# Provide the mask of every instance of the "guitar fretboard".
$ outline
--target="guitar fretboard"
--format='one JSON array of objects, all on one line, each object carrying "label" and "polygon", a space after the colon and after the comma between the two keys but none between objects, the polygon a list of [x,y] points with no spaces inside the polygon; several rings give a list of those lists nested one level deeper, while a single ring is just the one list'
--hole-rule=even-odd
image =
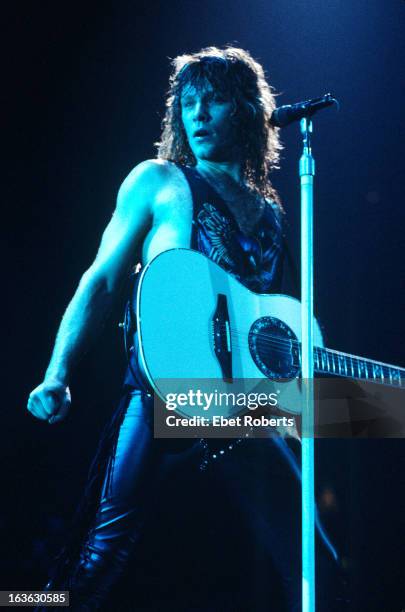
[{"label": "guitar fretboard", "polygon": [[[318,347],[314,347],[314,370],[318,373],[322,373],[356,379],[368,380],[373,382],[405,389],[405,369],[384,363],[355,356],[330,349]],[[299,362],[301,366],[301,346],[299,346]]]}]

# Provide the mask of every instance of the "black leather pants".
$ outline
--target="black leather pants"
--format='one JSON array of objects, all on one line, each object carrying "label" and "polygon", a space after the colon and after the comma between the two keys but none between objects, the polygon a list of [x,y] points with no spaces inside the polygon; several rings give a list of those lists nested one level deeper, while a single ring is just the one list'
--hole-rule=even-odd
[{"label": "black leather pants", "polygon": [[[111,590],[122,574],[139,539],[145,519],[149,512],[165,458],[177,449],[168,448],[167,442],[153,439],[152,414],[152,399],[139,389],[128,392],[125,412],[118,433],[115,451],[110,457],[94,522],[81,549],[80,558],[66,580],[64,588],[70,590],[71,604],[69,610],[87,612],[101,609]],[[225,492],[232,499],[252,537],[252,541],[270,558],[282,581],[285,593],[288,612],[299,612],[301,599],[300,488],[299,469],[294,455],[283,439],[246,440],[234,450],[210,462],[205,475],[201,476],[198,468],[204,450],[199,443],[177,454],[185,459],[192,457],[196,467],[196,478],[205,477],[212,479],[213,495]],[[259,604],[251,610],[255,612],[262,609]]]},{"label": "black leather pants", "polygon": [[162,446],[154,443],[151,419],[153,407],[151,398],[139,390],[132,390],[123,401],[127,404],[119,431],[114,453],[109,459],[96,515],[80,554],[80,560],[69,580],[71,603],[71,610],[98,610],[121,575],[127,564],[130,555],[137,543],[152,499],[157,473],[162,461]]}]

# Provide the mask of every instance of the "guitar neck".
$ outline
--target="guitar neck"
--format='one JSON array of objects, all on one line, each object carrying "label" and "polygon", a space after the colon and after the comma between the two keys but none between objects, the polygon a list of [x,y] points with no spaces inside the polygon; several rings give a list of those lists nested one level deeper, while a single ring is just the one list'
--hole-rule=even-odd
[{"label": "guitar neck", "polygon": [[405,369],[381,362],[363,358],[326,348],[314,347],[314,368],[315,372],[361,380],[368,380],[372,382],[395,387],[405,388]]}]

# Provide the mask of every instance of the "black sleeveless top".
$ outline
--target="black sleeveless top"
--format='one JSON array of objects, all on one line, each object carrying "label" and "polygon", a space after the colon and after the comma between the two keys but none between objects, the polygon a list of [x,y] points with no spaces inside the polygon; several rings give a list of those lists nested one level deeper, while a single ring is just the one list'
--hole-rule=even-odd
[{"label": "black sleeveless top", "polygon": [[204,178],[194,168],[185,166],[177,166],[183,171],[191,190],[193,202],[193,222],[191,248],[203,253],[235,277],[244,285],[253,291],[260,293],[278,293],[281,287],[283,244],[282,229],[279,211],[275,205],[267,203],[262,216],[258,222],[254,236],[247,236],[240,229],[233,214],[224,201]]},{"label": "black sleeveless top", "polygon": [[[177,165],[183,173],[190,187],[193,203],[193,211],[191,248],[204,254],[230,273],[249,289],[259,293],[279,293],[281,288],[283,260],[283,240],[280,213],[275,205],[267,203],[262,216],[257,225],[255,236],[248,236],[241,232],[234,216],[224,201],[205,179],[192,167]],[[135,346],[131,349],[130,364],[126,374],[124,384],[129,386],[146,390],[138,365],[138,352],[137,339],[135,335]],[[137,284],[135,280],[134,297]]]}]

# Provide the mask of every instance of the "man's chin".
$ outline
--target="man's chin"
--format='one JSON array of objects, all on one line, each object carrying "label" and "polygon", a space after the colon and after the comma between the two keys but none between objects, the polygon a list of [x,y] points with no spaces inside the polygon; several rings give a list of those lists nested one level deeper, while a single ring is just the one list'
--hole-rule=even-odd
[{"label": "man's chin", "polygon": [[220,151],[216,148],[207,146],[208,147],[202,147],[195,151],[194,152],[194,156],[198,159],[206,161],[218,162],[222,162],[229,161],[232,156],[230,151]]}]

